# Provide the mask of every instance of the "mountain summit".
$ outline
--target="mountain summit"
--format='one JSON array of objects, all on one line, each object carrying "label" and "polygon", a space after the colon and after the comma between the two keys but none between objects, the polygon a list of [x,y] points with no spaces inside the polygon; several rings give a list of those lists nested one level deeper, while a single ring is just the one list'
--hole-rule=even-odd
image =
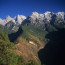
[{"label": "mountain summit", "polygon": [[[44,14],[40,14],[37,12],[31,12],[33,13],[29,16],[29,20],[32,22],[30,23],[49,23],[53,20],[56,20],[57,21],[61,19],[61,20],[65,20],[65,13],[63,12],[54,13],[52,12],[46,11],[48,12],[42,13]],[[24,20],[28,17],[22,15],[18,15],[16,16],[13,18],[12,18],[9,16],[7,16],[4,20],[0,19],[0,23],[1,25],[5,25],[6,24],[10,21],[14,22],[18,24],[22,24],[23,20]]]},{"label": "mountain summit", "polygon": [[15,18],[15,22],[19,24],[22,24],[23,20],[27,19],[26,18],[25,16],[21,15],[17,15]]},{"label": "mountain summit", "polygon": [[26,19],[26,17],[22,15],[18,15],[14,18],[9,17],[11,16],[7,16],[4,20],[0,19],[0,24],[5,26],[5,25],[11,21],[18,24],[21,24],[24,19]]},{"label": "mountain summit", "polygon": [[23,15],[18,15],[13,18],[12,18],[9,16],[7,16],[4,20],[0,19],[0,25],[4,26],[6,29],[6,27],[11,29],[12,30],[16,30],[17,31],[20,26],[23,25],[24,22],[25,24],[29,22],[34,25],[37,26],[44,28],[42,29],[47,29],[51,26],[52,27],[60,28],[59,27],[63,28],[62,27],[64,28],[65,26],[65,13],[63,12],[54,13],[52,12],[46,11],[48,12],[42,13],[44,14],[40,14],[37,12],[32,12],[32,14],[31,15],[27,17]]}]

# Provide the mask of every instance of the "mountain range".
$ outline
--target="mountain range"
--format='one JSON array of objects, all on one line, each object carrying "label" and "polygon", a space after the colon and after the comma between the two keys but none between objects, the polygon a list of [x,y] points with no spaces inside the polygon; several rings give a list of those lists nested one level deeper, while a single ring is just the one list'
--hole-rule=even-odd
[{"label": "mountain range", "polygon": [[28,17],[27,17],[23,15],[18,15],[13,18],[12,18],[9,16],[7,16],[3,21],[0,17],[0,24],[4,26],[9,22],[11,21],[12,22],[16,24],[22,24],[23,20],[27,19],[31,21],[31,23],[34,23],[39,22],[40,24],[45,23],[51,23],[51,22],[56,20],[56,21],[60,20],[60,22],[57,23],[61,23],[61,21],[62,19],[64,22],[65,18],[65,13],[63,12],[59,12],[57,13],[49,12],[48,11],[42,14],[37,13],[39,12],[32,12],[32,14]]},{"label": "mountain range", "polygon": [[11,30],[16,32],[20,26],[20,25],[28,23],[34,24],[35,26],[39,26],[43,28],[44,29],[46,29],[47,26],[50,25],[54,27],[59,28],[59,24],[60,25],[62,25],[60,27],[64,27],[65,21],[65,13],[63,12],[54,13],[52,12],[46,11],[48,12],[42,13],[44,14],[40,14],[37,12],[32,12],[32,14],[31,15],[27,17],[23,15],[18,15],[13,18],[12,18],[9,16],[7,16],[3,21],[0,17],[0,26],[4,27],[5,28],[11,28]]},{"label": "mountain range", "polygon": [[[17,62],[22,64],[17,64],[18,65],[39,65],[37,64],[42,65],[57,65],[55,64],[54,64],[59,55],[60,58],[61,56],[62,53],[65,54],[62,51],[60,47],[60,46],[64,47],[62,46],[65,45],[65,44],[63,44],[65,40],[65,34],[64,36],[65,30],[65,13],[63,12],[59,12],[57,13],[49,12],[48,11],[42,14],[37,13],[39,12],[32,12],[32,14],[31,15],[27,17],[23,15],[18,15],[13,18],[12,18],[9,16],[7,16],[4,20],[0,19],[0,29],[4,29],[2,30],[4,31],[0,30],[0,48],[4,49],[6,53],[7,49],[8,50],[11,52],[9,49],[12,43],[13,44],[15,45],[11,47],[12,52],[16,54],[11,57],[12,53],[11,55],[7,56],[7,54],[9,54],[9,52],[6,54],[4,55],[4,50],[3,52],[2,52],[0,57],[4,58],[2,59],[2,61],[0,58],[0,63],[1,63],[3,64],[0,64],[1,65],[4,65],[3,63],[5,63],[5,65],[7,65],[7,64],[16,65],[16,63]],[[19,61],[15,60],[16,59],[14,58],[17,54],[18,58],[15,58],[18,59]],[[11,61],[9,64],[8,64],[8,60],[9,61]],[[26,61],[22,61],[22,60],[23,59],[24,57],[24,60]],[[1,62],[4,60],[3,59],[7,61]],[[14,64],[13,64],[14,60],[16,61],[15,62]],[[31,60],[34,60],[35,62],[32,61],[31,63]],[[62,52],[61,54],[60,53],[60,49],[61,51]],[[64,50],[65,48],[61,48]],[[21,55],[23,58],[21,59]],[[57,62],[58,64],[58,60],[59,60],[58,58]],[[9,59],[10,56],[11,58],[10,59],[10,60]],[[61,64],[63,62],[62,60]],[[6,56],[4,57],[2,56]],[[3,43],[4,42],[6,43]]]}]

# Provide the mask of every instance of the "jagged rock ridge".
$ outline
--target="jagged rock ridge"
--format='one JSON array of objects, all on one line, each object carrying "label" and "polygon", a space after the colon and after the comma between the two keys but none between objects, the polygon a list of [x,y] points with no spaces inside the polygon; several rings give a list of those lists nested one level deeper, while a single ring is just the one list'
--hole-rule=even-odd
[{"label": "jagged rock ridge", "polygon": [[25,23],[24,22],[28,23],[29,21],[32,25],[33,24],[37,26],[46,27],[47,25],[58,26],[59,28],[59,25],[63,25],[61,26],[65,25],[65,13],[63,12],[54,13],[52,12],[46,11],[48,12],[42,13],[44,14],[40,14],[37,12],[32,12],[32,14],[28,17],[22,15],[18,15],[13,18],[12,18],[9,16],[7,16],[4,20],[0,19],[0,25],[4,26],[5,27],[9,28],[14,31],[17,31],[21,24]]}]

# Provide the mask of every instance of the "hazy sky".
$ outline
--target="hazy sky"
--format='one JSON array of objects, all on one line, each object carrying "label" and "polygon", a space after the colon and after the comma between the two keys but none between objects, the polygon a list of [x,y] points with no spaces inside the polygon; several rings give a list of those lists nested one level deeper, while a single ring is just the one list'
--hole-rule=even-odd
[{"label": "hazy sky", "polygon": [[31,14],[31,13],[37,11],[35,12],[42,13],[43,13],[47,11],[55,12],[55,13],[59,11],[62,11],[60,12],[64,11],[65,13],[65,1],[63,0],[0,0],[0,18],[3,18],[3,20],[6,16],[11,15],[9,16],[14,17],[19,14],[22,15],[20,14],[27,16]]}]

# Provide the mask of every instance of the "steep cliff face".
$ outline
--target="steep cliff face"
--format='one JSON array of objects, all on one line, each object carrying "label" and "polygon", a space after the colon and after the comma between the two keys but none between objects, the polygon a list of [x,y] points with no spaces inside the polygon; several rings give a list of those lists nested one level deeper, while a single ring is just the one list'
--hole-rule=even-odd
[{"label": "steep cliff face", "polygon": [[4,20],[0,19],[0,24],[5,26],[5,25],[11,21],[12,22],[18,25],[22,24],[23,20],[27,19],[26,18],[26,17],[22,15],[18,15],[16,16],[13,18],[12,18],[9,16],[7,16]]},{"label": "steep cliff face", "polygon": [[37,12],[32,12],[32,13],[29,17],[29,18],[26,17],[22,15],[18,15],[13,18],[12,18],[9,16],[7,16],[4,20],[0,19],[0,24],[3,25],[7,24],[10,20],[11,21],[17,24],[22,24],[22,21],[23,23],[25,19],[31,20],[29,21],[32,23],[36,23],[34,24],[39,23],[40,24],[41,22],[41,24],[53,22],[61,20],[63,20],[60,22],[59,23],[63,22],[62,21],[65,21],[65,13],[63,12],[54,13],[52,12],[46,11],[48,12],[42,13],[44,14],[40,14]]},{"label": "steep cliff face", "polygon": [[[41,24],[39,23],[44,24],[53,22],[54,23],[56,21],[63,20],[62,23],[65,19],[65,13],[63,12],[54,13],[52,12],[45,12],[44,14],[40,14],[36,12],[34,12],[29,16],[30,18],[28,19],[32,22],[30,23],[36,23],[34,24],[38,23]],[[60,23],[60,22],[59,21],[59,23]]]}]

